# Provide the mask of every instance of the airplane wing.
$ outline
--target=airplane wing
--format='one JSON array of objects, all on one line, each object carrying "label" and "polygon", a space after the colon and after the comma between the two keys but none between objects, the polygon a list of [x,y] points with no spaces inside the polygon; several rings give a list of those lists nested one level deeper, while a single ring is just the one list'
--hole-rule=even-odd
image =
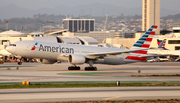
[{"label": "airplane wing", "polygon": [[135,49],[129,50],[115,51],[106,52],[94,53],[90,53],[84,54],[87,56],[103,56],[112,55],[116,55],[126,53],[130,53],[138,51],[147,50],[150,48],[144,48],[142,49]]}]

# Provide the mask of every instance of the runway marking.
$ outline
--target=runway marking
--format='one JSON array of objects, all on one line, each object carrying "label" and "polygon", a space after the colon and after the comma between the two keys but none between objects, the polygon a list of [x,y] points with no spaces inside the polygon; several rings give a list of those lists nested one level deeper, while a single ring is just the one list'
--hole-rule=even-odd
[{"label": "runway marking", "polygon": [[117,96],[117,97],[106,98],[102,100],[108,100],[117,98],[121,98],[121,96]]}]

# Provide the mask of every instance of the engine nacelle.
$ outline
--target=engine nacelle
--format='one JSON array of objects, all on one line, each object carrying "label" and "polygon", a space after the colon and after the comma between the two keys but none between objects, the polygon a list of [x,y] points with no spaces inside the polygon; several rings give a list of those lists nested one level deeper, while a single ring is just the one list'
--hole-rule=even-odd
[{"label": "engine nacelle", "polygon": [[40,62],[43,64],[53,64],[58,61],[54,60],[50,60],[44,59],[40,59]]},{"label": "engine nacelle", "polygon": [[107,64],[116,65],[120,64],[124,62],[123,58],[119,58],[109,57],[105,57],[104,59],[104,63]]},{"label": "engine nacelle", "polygon": [[82,55],[72,54],[70,56],[69,54],[68,61],[72,64],[84,64],[86,59],[85,56]]}]

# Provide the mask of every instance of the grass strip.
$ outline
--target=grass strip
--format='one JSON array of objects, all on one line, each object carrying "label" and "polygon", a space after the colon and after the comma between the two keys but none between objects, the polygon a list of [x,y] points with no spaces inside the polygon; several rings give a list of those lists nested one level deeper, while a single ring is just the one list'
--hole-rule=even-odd
[{"label": "grass strip", "polygon": [[174,75],[131,75],[131,77],[180,77],[180,74],[176,74]]},{"label": "grass strip", "polygon": [[[0,89],[7,89],[22,88],[66,88],[81,87],[117,87],[116,84],[117,83],[66,83],[68,84],[64,83],[59,83],[49,84],[51,83],[45,84],[34,84],[30,83],[30,85],[15,84],[9,85],[0,85]],[[120,86],[118,87],[140,87],[144,86],[142,87],[157,86],[180,86],[180,83],[171,83],[163,82],[161,83],[120,83]]]}]

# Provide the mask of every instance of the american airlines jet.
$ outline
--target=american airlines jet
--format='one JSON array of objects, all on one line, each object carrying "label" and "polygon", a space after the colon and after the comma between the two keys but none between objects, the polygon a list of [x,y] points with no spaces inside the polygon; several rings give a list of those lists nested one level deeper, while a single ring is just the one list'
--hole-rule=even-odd
[{"label": "american airlines jet", "polygon": [[[17,55],[19,55],[23,57],[32,58],[40,58],[42,63],[47,64],[52,64],[58,61],[71,63],[73,66],[68,67],[69,70],[80,70],[80,67],[76,66],[77,65],[87,63],[91,66],[85,68],[85,70],[97,70],[97,68],[92,65],[97,63],[106,64],[110,64],[115,65],[127,63],[131,63],[135,62],[144,61],[148,58],[145,57],[151,57],[146,53],[149,48],[154,35],[157,28],[158,27],[154,25],[148,30],[147,30],[137,42],[129,49],[112,48],[102,47],[89,46],[72,44],[57,43],[29,40],[20,41],[14,42],[7,47],[6,50],[11,53]],[[22,62],[18,63],[21,64],[21,63]]]},{"label": "american airlines jet", "polygon": [[[162,42],[158,39],[157,38],[157,43],[159,47],[157,47],[162,49],[153,49],[155,50],[152,49],[148,50],[149,55],[150,54],[153,54],[161,56],[180,56],[180,50],[169,50],[165,48],[166,40],[165,38]],[[178,57],[178,59],[179,59],[179,58]]]}]

